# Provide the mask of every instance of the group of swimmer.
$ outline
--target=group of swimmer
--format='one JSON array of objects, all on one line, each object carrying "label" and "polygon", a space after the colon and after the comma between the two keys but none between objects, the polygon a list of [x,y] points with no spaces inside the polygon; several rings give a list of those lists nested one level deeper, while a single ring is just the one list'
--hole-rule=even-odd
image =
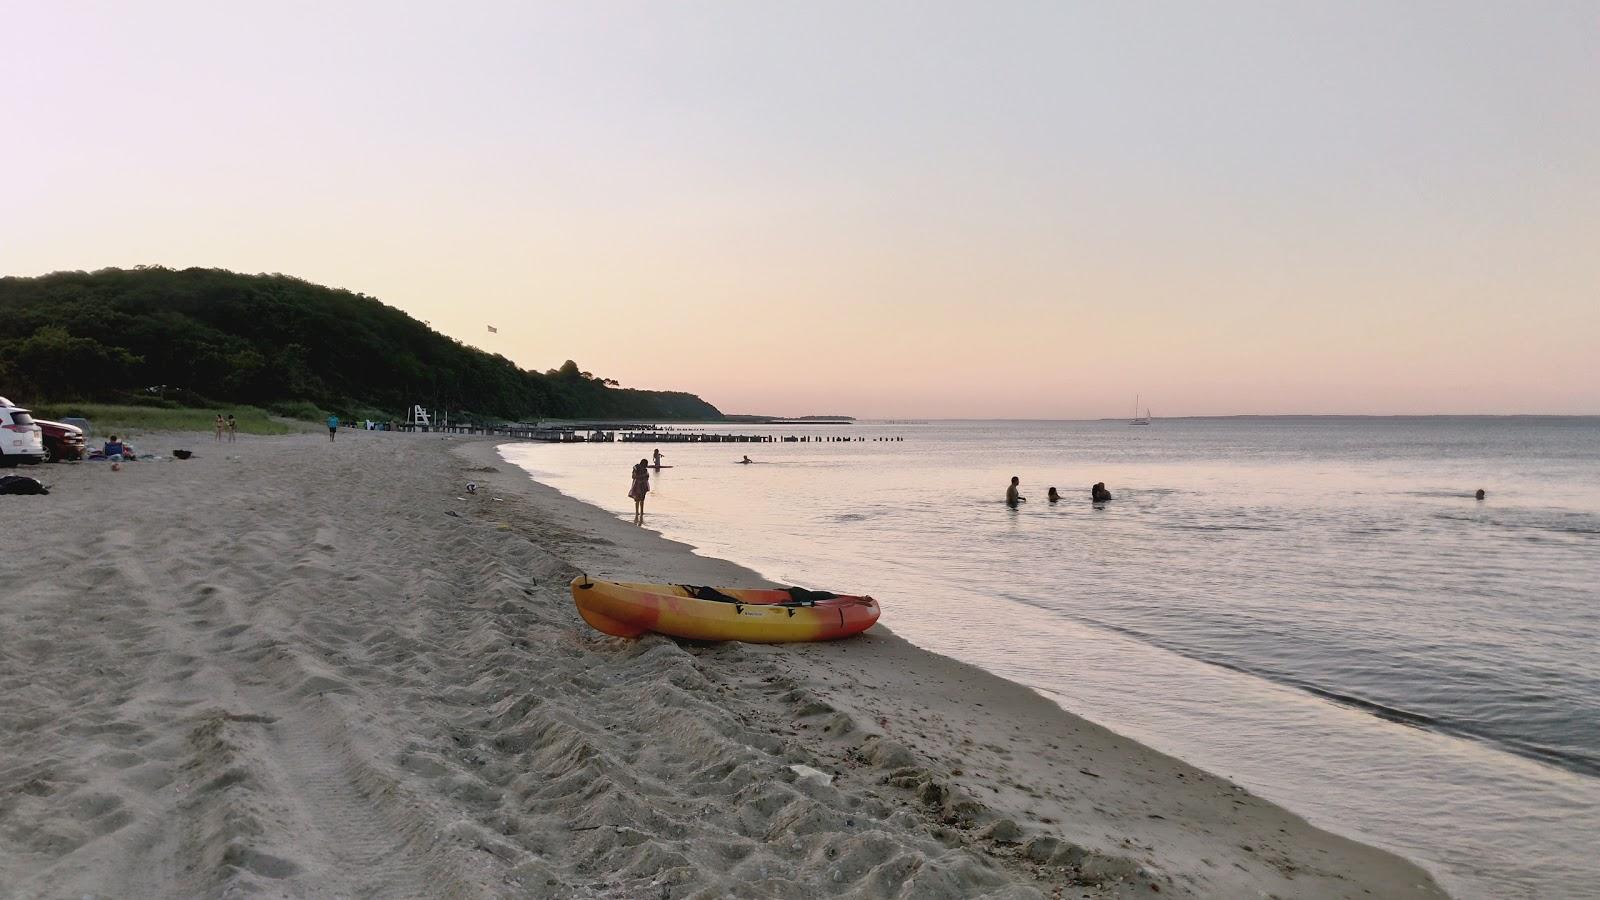
[{"label": "group of swimmer", "polygon": [[[1016,509],[1020,503],[1025,502],[1027,498],[1020,495],[1020,480],[1019,476],[1013,476],[1009,485],[1006,490],[1005,501],[1007,505]],[[1102,481],[1091,486],[1091,501],[1095,504],[1101,504],[1114,499]],[[1047,498],[1049,503],[1056,503],[1063,499],[1056,487],[1052,486],[1048,489]]]},{"label": "group of swimmer", "polygon": [[[1005,499],[1006,504],[1012,508],[1017,508],[1020,503],[1025,502],[1027,498],[1020,495],[1020,480],[1019,476],[1013,476],[1006,490]],[[1097,482],[1091,488],[1091,503],[1098,505],[1114,499],[1103,482]],[[1055,486],[1048,487],[1047,500],[1052,504],[1064,499]],[[1480,488],[1475,491],[1475,499],[1482,501],[1487,497],[1484,489]]]}]

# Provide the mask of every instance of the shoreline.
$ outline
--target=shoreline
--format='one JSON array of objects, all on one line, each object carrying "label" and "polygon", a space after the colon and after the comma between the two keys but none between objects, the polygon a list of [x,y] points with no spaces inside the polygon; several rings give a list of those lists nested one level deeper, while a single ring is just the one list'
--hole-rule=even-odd
[{"label": "shoreline", "polygon": [[[896,711],[860,689],[849,673],[861,664],[860,674],[895,682],[901,693],[916,694],[926,703],[1005,710],[1007,714],[1038,725],[1047,734],[1091,735],[1100,744],[1086,757],[1130,756],[1116,774],[1147,791],[1203,794],[1213,789],[1267,808],[1310,833],[1393,859],[1422,871],[1416,863],[1382,849],[1312,826],[1297,814],[1259,798],[1233,783],[1080,717],[1033,688],[912,644],[881,622],[862,636],[833,644],[789,645],[786,649],[807,659],[808,664],[845,669],[822,676],[830,685],[829,701],[862,713],[869,721],[894,722]],[[495,458],[526,486],[510,484],[508,490],[531,490],[540,502],[563,509],[570,521],[601,536],[618,550],[591,556],[598,568],[588,574],[623,579],[730,583],[781,587],[754,570],[724,559],[702,555],[695,546],[625,522],[622,516],[571,496],[541,482],[497,453]],[[993,755],[986,768],[997,769],[986,778],[959,763],[951,765],[950,754],[963,748],[946,744],[933,751],[935,760],[950,777],[950,783],[998,810],[996,814],[1035,838],[1062,837],[1063,820],[1049,813],[1042,798],[1025,787],[1029,775],[1046,781],[1063,771],[1056,764],[1017,773],[1018,762],[992,744],[977,749]],[[601,572],[624,549],[650,554],[657,567],[642,575],[637,568]],[[1075,792],[1092,793],[1107,773],[1082,767],[1077,778],[1060,785]],[[1129,828],[1122,836],[1150,848],[1168,829]],[[875,664],[844,659],[853,643],[870,641]],[[1145,813],[1143,821],[1124,816],[1124,826],[1167,820],[1159,813]],[[988,726],[1002,741],[1018,727],[1007,722]],[[1081,827],[1069,839],[1090,847],[1096,837]],[[931,692],[914,684],[918,677],[932,678],[942,689]],[[1304,883],[1295,883],[1284,896],[1312,896]],[[1188,861],[1206,869],[1218,860],[1197,854]],[[659,552],[682,556],[660,569]],[[964,726],[983,729],[969,707]],[[1170,781],[1157,787],[1148,779],[1154,772]],[[1239,884],[1208,888],[1231,891],[1252,889]],[[1379,896],[1402,896],[1392,887],[1376,891]],[[1444,896],[1429,874],[1423,876],[1430,889]],[[1280,871],[1296,869],[1284,853]],[[922,744],[928,741],[927,731],[912,731]],[[1272,896],[1272,889],[1257,884],[1254,889]],[[1113,841],[1098,852],[1116,853]],[[953,720],[948,716],[937,724],[944,727]],[[1022,856],[1030,856],[1025,837]],[[896,678],[896,672],[916,674]]]},{"label": "shoreline", "polygon": [[577,618],[565,585],[577,573],[726,583],[755,577],[539,484],[498,456],[496,441],[353,431],[332,444],[315,434],[211,444],[208,436],[144,435],[140,447],[193,446],[194,460],[50,467],[51,496],[12,498],[30,517],[29,528],[9,530],[0,583],[30,585],[0,604],[0,626],[15,639],[0,649],[0,738],[12,750],[0,767],[0,882],[22,897],[283,894],[630,897],[850,895],[862,897],[1445,896],[1425,871],[1395,855],[1321,831],[1226,782],[1071,715],[1030,689],[920,649],[882,629],[836,644],[766,646],[604,638]]}]

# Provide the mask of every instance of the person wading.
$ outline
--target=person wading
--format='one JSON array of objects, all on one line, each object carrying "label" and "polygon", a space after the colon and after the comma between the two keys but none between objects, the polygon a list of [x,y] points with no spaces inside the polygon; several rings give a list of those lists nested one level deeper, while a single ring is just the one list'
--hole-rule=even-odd
[{"label": "person wading", "polygon": [[634,500],[635,504],[634,524],[642,525],[644,513],[644,503],[649,490],[649,459],[641,459],[632,471],[632,483],[628,496]]}]

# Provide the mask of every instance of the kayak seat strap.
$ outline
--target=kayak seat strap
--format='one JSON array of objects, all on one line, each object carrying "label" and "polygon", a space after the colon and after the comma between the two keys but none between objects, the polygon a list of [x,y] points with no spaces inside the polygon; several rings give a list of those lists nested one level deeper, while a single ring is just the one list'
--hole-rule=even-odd
[{"label": "kayak seat strap", "polygon": [[710,601],[733,603],[737,604],[743,602],[736,598],[726,595],[713,587],[692,585],[675,585],[683,590],[692,598]]}]

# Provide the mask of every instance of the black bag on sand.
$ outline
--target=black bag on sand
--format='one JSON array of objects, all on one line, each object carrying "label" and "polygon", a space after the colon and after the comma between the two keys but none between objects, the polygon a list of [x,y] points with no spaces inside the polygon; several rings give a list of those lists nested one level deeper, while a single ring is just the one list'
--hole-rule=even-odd
[{"label": "black bag on sand", "polygon": [[10,494],[21,495],[46,495],[50,492],[43,484],[36,479],[29,476],[12,475],[0,476],[0,495]]}]

